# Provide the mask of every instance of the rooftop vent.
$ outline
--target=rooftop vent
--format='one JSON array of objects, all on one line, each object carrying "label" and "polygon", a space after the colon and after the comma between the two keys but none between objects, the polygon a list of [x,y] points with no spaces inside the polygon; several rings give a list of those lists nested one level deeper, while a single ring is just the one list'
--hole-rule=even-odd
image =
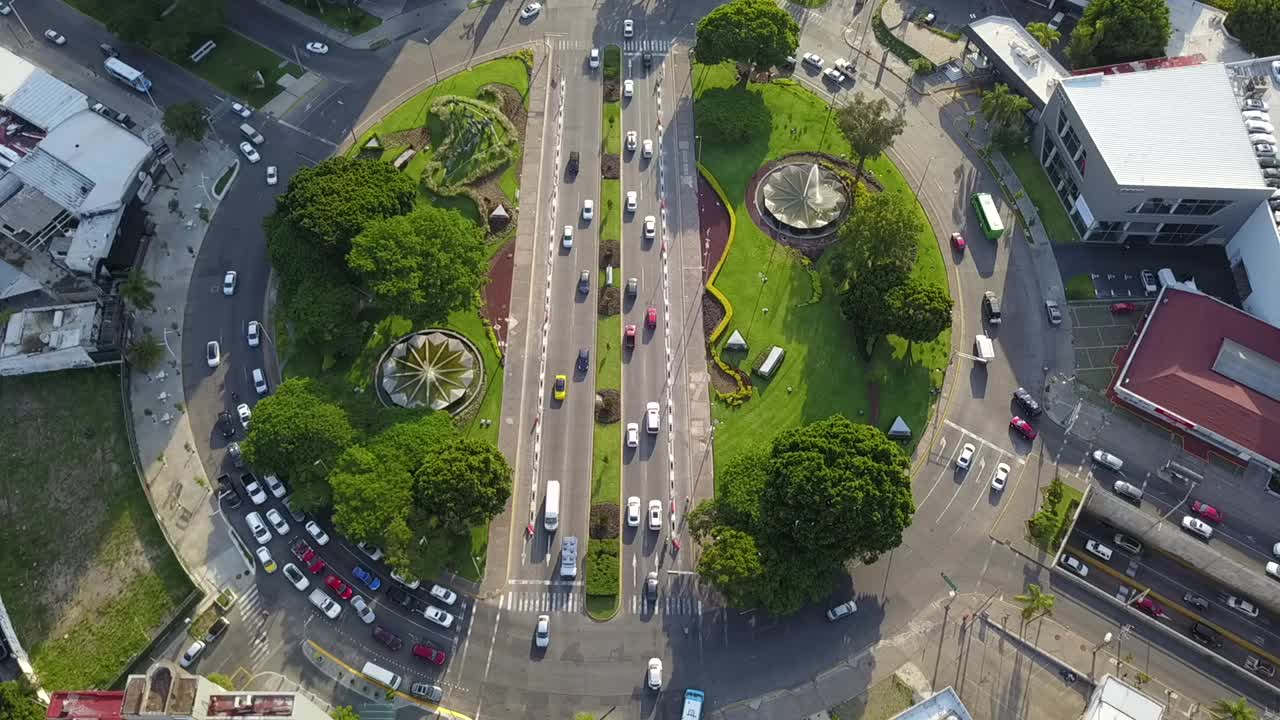
[{"label": "rooftop vent", "polygon": [[1030,65],[1034,66],[1039,63],[1040,56],[1038,52],[1029,48],[1019,43],[1012,43],[1012,51],[1013,55]]}]

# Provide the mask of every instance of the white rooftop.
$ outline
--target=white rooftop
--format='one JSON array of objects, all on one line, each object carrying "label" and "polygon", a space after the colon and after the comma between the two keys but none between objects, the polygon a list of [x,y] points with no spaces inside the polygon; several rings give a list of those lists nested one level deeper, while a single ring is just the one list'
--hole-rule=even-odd
[{"label": "white rooftop", "polygon": [[119,204],[126,199],[125,192],[142,169],[152,150],[145,142],[122,127],[87,109],[70,117],[50,131],[38,147],[92,182],[93,186],[80,202],[77,212],[90,213]]},{"label": "white rooftop", "polygon": [[1061,64],[1042,48],[1016,19],[1000,16],[989,16],[970,22],[969,27],[998,54],[1002,62],[1022,80],[1041,99],[1040,106],[1047,104],[1057,82],[1071,75]]},{"label": "white rooftop", "polygon": [[76,112],[88,108],[87,96],[5,49],[0,48],[0,93],[4,106],[39,128],[46,131],[54,127]]},{"label": "white rooftop", "polygon": [[1082,720],[1160,720],[1164,710],[1164,706],[1127,684],[1108,674],[1104,676],[1094,692]]},{"label": "white rooftop", "polygon": [[1176,57],[1200,54],[1209,62],[1235,62],[1253,57],[1238,42],[1224,31],[1222,25],[1227,13],[1195,0],[1165,0],[1169,9],[1172,32],[1165,49],[1165,56]]},{"label": "white rooftop", "polygon": [[1110,171],[1120,185],[1174,187],[1265,188],[1240,115],[1239,102],[1233,92],[1226,66],[1216,63],[1109,75],[1097,74],[1063,79],[1060,88],[1081,119],[1081,128],[1093,139]]},{"label": "white rooftop", "polygon": [[895,716],[892,720],[972,720],[972,717],[960,700],[953,688],[948,687]]}]

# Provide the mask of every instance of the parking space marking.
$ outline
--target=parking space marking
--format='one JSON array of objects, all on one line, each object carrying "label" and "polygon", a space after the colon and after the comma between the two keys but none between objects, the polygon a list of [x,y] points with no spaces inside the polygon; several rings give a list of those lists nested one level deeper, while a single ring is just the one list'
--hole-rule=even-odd
[{"label": "parking space marking", "polygon": [[1026,460],[1020,456],[1000,445],[986,440],[980,436],[956,424],[949,420],[944,419],[942,423],[960,432],[965,436],[970,437],[978,444],[979,448],[989,448],[994,450],[1003,455],[1007,455],[1013,459],[1013,461],[1019,464],[1025,464]]}]

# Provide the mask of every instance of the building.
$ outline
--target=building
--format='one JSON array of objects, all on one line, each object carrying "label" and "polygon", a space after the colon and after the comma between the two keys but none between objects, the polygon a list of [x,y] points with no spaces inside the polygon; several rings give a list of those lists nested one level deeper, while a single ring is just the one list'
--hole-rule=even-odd
[{"label": "building", "polygon": [[1186,286],[1170,284],[1162,289],[1111,386],[1114,398],[1191,437],[1200,440],[1246,468],[1246,479],[1251,475],[1264,482],[1280,469],[1280,328]]},{"label": "building", "polygon": [[1090,699],[1082,720],[1161,720],[1165,707],[1137,689],[1108,674],[1102,677]]},{"label": "building", "polygon": [[971,716],[952,687],[948,687],[895,716],[890,720],[972,720]]},{"label": "building", "polygon": [[105,298],[99,301],[34,308],[14,312],[0,331],[0,376],[21,375],[118,363],[121,357],[123,325],[118,320],[120,309],[116,298]]},{"label": "building", "polygon": [[328,720],[329,715],[304,694],[289,692],[228,691],[203,677],[191,675],[168,662],[154,664],[145,675],[129,675],[123,691],[86,691],[56,692],[52,694],[46,716],[48,720],[192,720],[214,720],[236,718],[274,718],[280,720]]}]

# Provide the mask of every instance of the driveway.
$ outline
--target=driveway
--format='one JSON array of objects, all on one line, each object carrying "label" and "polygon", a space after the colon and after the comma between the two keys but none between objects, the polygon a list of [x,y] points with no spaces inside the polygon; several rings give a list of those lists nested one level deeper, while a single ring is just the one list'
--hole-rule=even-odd
[{"label": "driveway", "polygon": [[1199,246],[1185,247],[1151,246],[1125,248],[1081,243],[1052,245],[1064,283],[1081,274],[1092,276],[1099,299],[1126,300],[1146,297],[1137,275],[1145,268],[1154,272],[1162,268],[1169,268],[1180,278],[1192,277],[1201,291],[1238,307],[1240,302],[1231,274],[1224,247],[1220,246]]}]

